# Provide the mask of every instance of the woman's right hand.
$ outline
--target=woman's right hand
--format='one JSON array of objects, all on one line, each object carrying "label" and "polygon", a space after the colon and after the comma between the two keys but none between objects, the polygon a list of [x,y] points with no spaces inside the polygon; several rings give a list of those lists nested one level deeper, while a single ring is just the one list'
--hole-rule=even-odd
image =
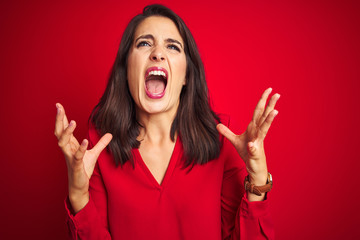
[{"label": "woman's right hand", "polygon": [[69,195],[69,199],[75,213],[81,210],[89,202],[89,180],[93,172],[98,157],[102,151],[110,142],[113,136],[109,133],[105,134],[91,150],[87,150],[88,144],[88,140],[84,139],[80,145],[73,133],[76,127],[75,121],[68,122],[63,105],[56,103],[57,111],[55,126],[55,135],[58,140],[58,144],[64,154],[66,161],[68,172]]}]

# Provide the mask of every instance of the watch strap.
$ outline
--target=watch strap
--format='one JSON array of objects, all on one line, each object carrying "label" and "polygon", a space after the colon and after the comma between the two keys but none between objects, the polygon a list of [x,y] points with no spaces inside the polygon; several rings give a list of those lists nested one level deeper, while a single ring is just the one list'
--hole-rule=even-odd
[{"label": "watch strap", "polygon": [[249,180],[249,176],[246,176],[245,179],[244,183],[245,191],[250,191],[248,192],[253,193],[259,196],[263,193],[269,192],[272,188],[273,185],[272,176],[269,172],[268,175],[267,184],[262,186],[255,186],[255,185],[250,183]]}]

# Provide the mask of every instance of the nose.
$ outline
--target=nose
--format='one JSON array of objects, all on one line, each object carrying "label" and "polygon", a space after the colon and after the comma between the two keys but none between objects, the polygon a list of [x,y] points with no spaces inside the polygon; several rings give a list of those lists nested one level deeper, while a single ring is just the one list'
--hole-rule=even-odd
[{"label": "nose", "polygon": [[158,62],[163,61],[165,60],[165,56],[161,49],[159,48],[161,47],[156,47],[156,49],[155,47],[151,53],[150,58],[152,61],[156,61]]}]

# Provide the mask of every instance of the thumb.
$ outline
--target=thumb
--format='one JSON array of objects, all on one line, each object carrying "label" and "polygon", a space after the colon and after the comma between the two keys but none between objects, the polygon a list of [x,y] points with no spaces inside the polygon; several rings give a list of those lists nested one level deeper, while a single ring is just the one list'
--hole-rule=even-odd
[{"label": "thumb", "polygon": [[106,133],[98,142],[91,150],[96,156],[97,157],[99,156],[101,152],[105,149],[112,139],[112,134],[108,133]]},{"label": "thumb", "polygon": [[233,144],[234,144],[236,140],[236,136],[238,136],[232,132],[229,128],[224,125],[220,123],[221,124],[218,124],[216,128],[217,128],[218,132],[222,134],[224,136]]},{"label": "thumb", "polygon": [[254,143],[255,142],[248,142],[247,149],[248,147],[248,153],[251,155],[249,156],[253,156],[256,155],[257,151],[258,151]]}]

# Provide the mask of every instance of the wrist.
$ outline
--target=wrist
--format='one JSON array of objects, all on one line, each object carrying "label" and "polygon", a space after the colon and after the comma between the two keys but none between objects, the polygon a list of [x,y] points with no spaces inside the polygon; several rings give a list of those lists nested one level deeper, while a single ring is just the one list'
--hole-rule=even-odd
[{"label": "wrist", "polygon": [[249,173],[248,178],[249,182],[257,186],[261,186],[266,184],[268,180],[268,172],[266,169],[266,171],[255,173]]},{"label": "wrist", "polygon": [[257,185],[254,183],[250,181],[250,175],[246,176],[244,182],[244,187],[247,192],[248,199],[252,198],[253,200],[260,201],[264,199],[265,193],[270,191],[272,188],[273,183],[272,181],[272,177],[270,173],[267,174],[267,179],[265,184],[261,184]]},{"label": "wrist", "polygon": [[252,193],[248,191],[246,192],[246,196],[249,202],[262,201],[266,200],[265,199],[265,197],[266,193],[262,193],[260,196],[255,194],[256,193]]},{"label": "wrist", "polygon": [[75,213],[75,214],[85,207],[89,201],[89,192],[83,193],[70,193],[70,190],[69,193],[69,200],[72,207]]}]

